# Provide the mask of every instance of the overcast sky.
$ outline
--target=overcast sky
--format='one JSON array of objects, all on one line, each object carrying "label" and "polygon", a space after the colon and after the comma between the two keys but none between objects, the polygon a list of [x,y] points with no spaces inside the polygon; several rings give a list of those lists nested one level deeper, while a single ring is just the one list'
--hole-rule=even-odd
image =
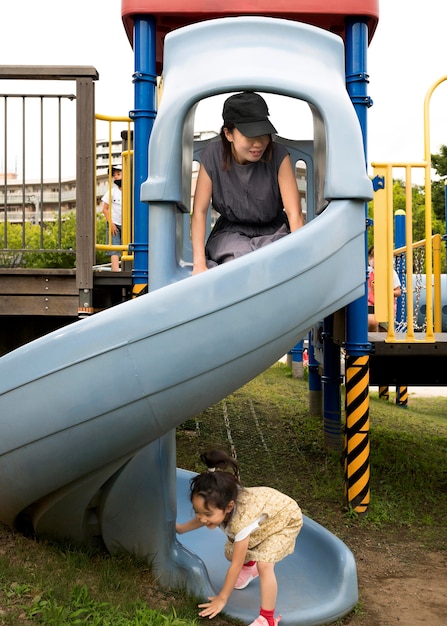
[{"label": "overcast sky", "polygon": [[[447,74],[447,0],[382,0],[380,21],[368,54],[369,93],[374,103],[368,115],[368,161],[422,160],[424,148],[423,139],[423,106],[426,93],[435,82]],[[78,0],[71,2],[60,0],[15,0],[1,3],[2,35],[0,39],[0,62],[6,65],[25,64],[92,65],[99,71],[100,79],[96,87],[96,112],[107,115],[126,115],[133,107],[133,93],[132,74],[134,68],[133,55],[121,21],[121,0]],[[447,80],[434,92],[431,108],[431,151],[436,152],[442,143],[447,143]],[[221,121],[219,105],[215,114],[199,110],[196,121],[196,129],[203,130],[218,129]],[[272,120],[282,135],[291,136],[295,131],[288,132],[290,123],[274,101],[270,106]]]}]

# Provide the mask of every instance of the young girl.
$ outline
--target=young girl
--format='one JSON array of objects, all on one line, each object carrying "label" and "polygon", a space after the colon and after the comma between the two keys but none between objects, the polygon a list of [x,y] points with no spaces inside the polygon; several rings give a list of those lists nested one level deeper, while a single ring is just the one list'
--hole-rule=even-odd
[{"label": "young girl", "polygon": [[261,602],[260,616],[249,626],[277,626],[280,619],[274,617],[277,594],[277,583],[274,569],[275,563],[294,551],[296,538],[302,526],[302,513],[296,501],[270,487],[244,487],[239,483],[239,464],[225,452],[220,450],[213,450],[201,455],[201,459],[209,469],[191,479],[190,496],[196,517],[185,523],[176,525],[177,533],[181,534],[205,526],[210,530],[220,527],[226,535],[225,554],[230,563],[223,586],[217,596],[207,598],[209,602],[199,605],[201,617],[213,618],[224,608],[233,589],[243,589],[258,576],[260,580]]},{"label": "young girl", "polygon": [[[211,142],[202,152],[194,200],[191,227],[191,235],[193,255],[193,274],[197,274],[209,268],[236,258],[274,241],[303,226],[304,222],[294,171],[287,149],[281,144],[273,142],[271,134],[277,132],[268,118],[268,105],[258,93],[244,92],[228,97],[223,106],[223,124],[220,134],[221,141]],[[205,248],[206,218],[210,203],[220,215],[209,237]]]}]

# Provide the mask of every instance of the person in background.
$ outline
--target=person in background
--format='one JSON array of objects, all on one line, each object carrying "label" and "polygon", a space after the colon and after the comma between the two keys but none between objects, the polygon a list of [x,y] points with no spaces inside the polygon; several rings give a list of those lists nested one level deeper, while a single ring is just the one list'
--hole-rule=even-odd
[{"label": "person in background", "polygon": [[[107,222],[106,237],[106,243],[109,244],[109,229],[111,229],[112,238],[111,245],[121,245],[122,215],[122,193],[121,189],[122,179],[122,166],[117,164],[112,166],[111,171],[112,178],[111,201],[109,195],[109,188],[101,199],[102,205],[102,210]],[[120,271],[119,262],[120,252],[113,250],[107,253],[111,258],[111,270],[116,272]],[[113,206],[110,215],[110,204]]]},{"label": "person in background", "polygon": [[303,524],[302,514],[299,506],[292,498],[272,488],[266,487],[243,487],[239,480],[239,464],[223,450],[211,450],[200,457],[208,469],[190,480],[190,497],[195,515],[190,521],[176,524],[176,532],[180,534],[206,526],[210,530],[220,527],[228,538],[224,548],[225,556],[230,562],[222,588],[216,596],[209,597],[207,602],[198,605],[201,617],[213,618],[224,609],[233,589],[242,590],[259,575],[261,603],[260,614],[249,626],[277,626],[281,617],[274,618],[278,587],[274,569],[276,564],[294,551],[296,538]]},{"label": "person in background", "polygon": [[[368,270],[368,332],[375,332],[379,331],[379,324],[376,320],[374,313],[374,246],[371,246],[368,251],[368,261],[369,265]],[[397,299],[401,294],[401,284],[397,272],[393,269],[393,273],[394,305],[394,311],[396,314]],[[381,324],[380,329],[385,329]]]},{"label": "person in background", "polygon": [[[300,228],[304,223],[299,194],[290,157],[285,146],[272,141],[272,134],[277,132],[268,118],[269,112],[266,102],[259,94],[247,91],[230,96],[225,102],[223,108],[223,125],[220,132],[220,140],[207,145],[202,152],[193,206],[191,225],[191,234],[193,257],[193,276],[217,265],[234,259],[266,245]],[[220,215],[205,245],[206,219],[210,203]]]}]

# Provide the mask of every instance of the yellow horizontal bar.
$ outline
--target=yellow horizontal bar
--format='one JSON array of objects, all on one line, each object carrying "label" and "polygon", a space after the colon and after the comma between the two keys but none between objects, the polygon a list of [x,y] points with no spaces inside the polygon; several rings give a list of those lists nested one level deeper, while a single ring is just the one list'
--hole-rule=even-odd
[{"label": "yellow horizontal bar", "polygon": [[388,162],[380,163],[375,162],[371,163],[372,168],[373,167],[377,167],[382,168],[390,166],[393,167],[405,168],[408,167],[418,167],[425,168],[427,164],[426,162]]},{"label": "yellow horizontal bar", "polygon": [[96,119],[104,121],[113,122],[113,121],[122,122],[133,122],[133,120],[127,116],[109,116],[96,113],[95,115]]},{"label": "yellow horizontal bar", "polygon": [[128,250],[128,246],[127,244],[119,245],[95,244],[95,248],[98,250],[115,251],[126,251]]}]

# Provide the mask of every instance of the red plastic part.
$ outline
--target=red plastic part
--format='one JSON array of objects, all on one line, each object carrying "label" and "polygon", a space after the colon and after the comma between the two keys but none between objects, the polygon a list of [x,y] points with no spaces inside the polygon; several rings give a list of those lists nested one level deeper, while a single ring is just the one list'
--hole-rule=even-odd
[{"label": "red plastic part", "polygon": [[255,15],[288,19],[318,26],[344,37],[346,17],[358,17],[367,22],[370,42],[379,20],[379,0],[278,0],[274,3],[270,0],[122,0],[121,7],[122,19],[129,41],[133,46],[133,26],[135,16],[152,16],[156,19],[157,73],[161,72],[163,56],[163,43],[165,35],[175,29],[204,20],[245,15]]}]

